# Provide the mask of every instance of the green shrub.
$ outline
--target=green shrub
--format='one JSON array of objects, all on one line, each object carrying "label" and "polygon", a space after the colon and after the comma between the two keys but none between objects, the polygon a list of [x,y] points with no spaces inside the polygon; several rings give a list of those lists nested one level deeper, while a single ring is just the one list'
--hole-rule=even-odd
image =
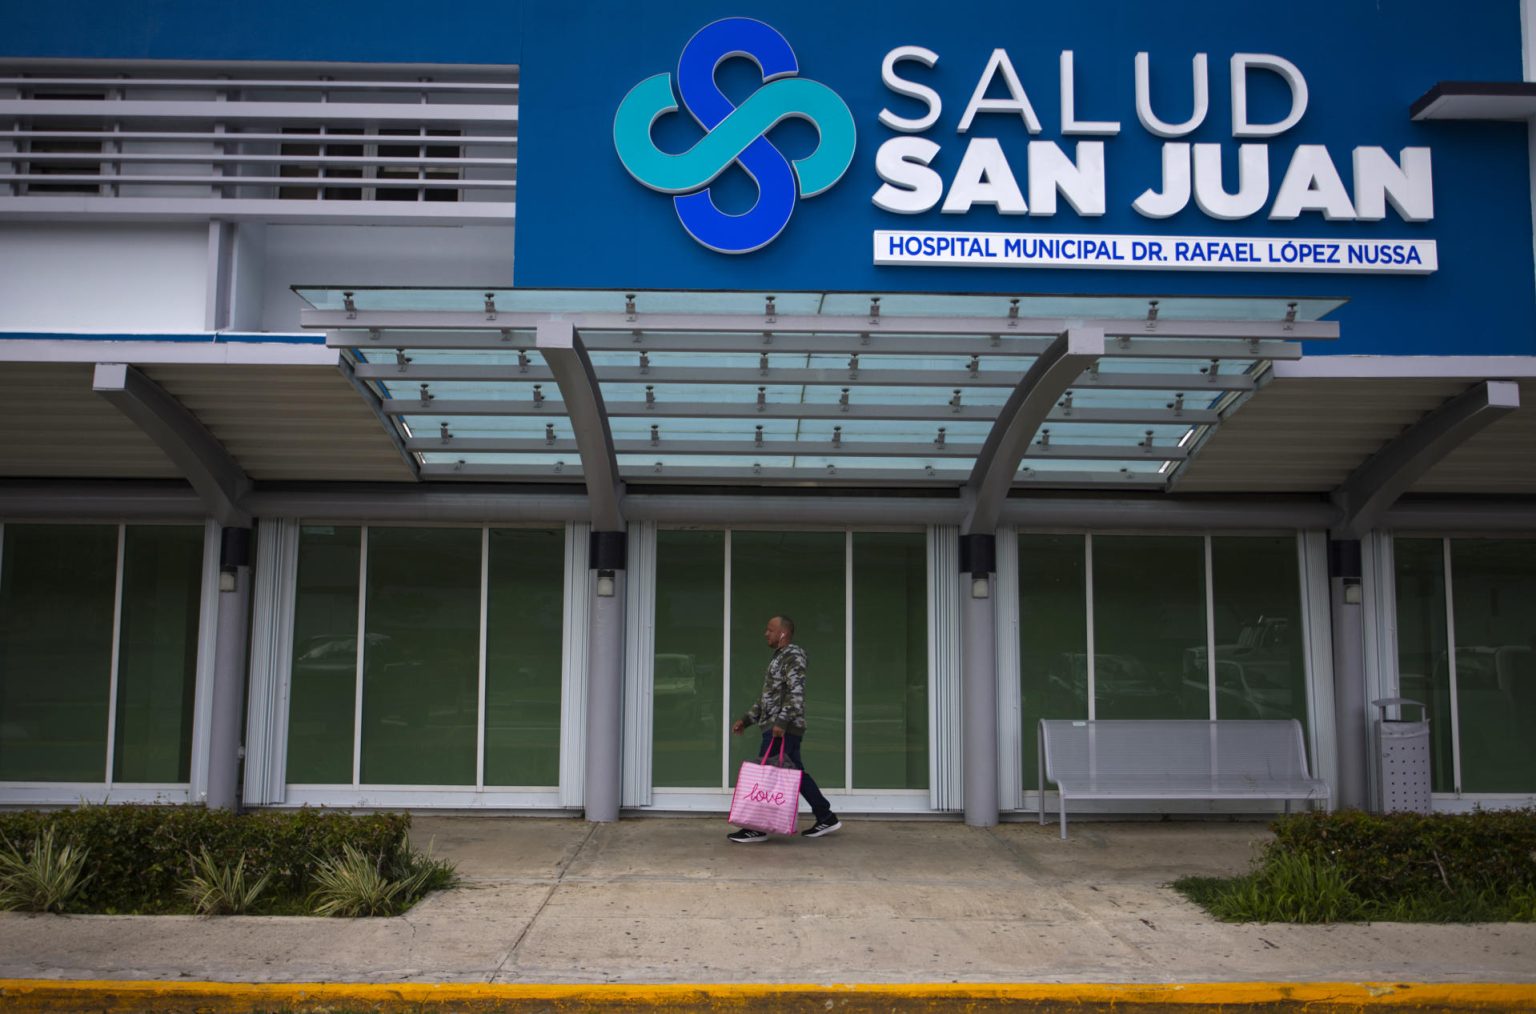
[{"label": "green shrub", "polygon": [[458,881],[455,864],[450,861],[439,859],[433,854],[434,841],[429,841],[426,851],[417,851],[402,843],[395,856],[395,875],[410,882],[408,894],[409,902],[413,903],[430,891],[445,889],[454,886]]},{"label": "green shrub", "polygon": [[343,854],[321,863],[315,874],[317,886],[310,898],[314,914],[345,917],[392,915],[407,908],[430,889],[448,886],[454,881],[453,865],[418,852],[403,843],[392,854],[370,857],[349,845],[344,847]]},{"label": "green shrub", "polygon": [[392,879],[383,871],[381,861],[364,855],[348,844],[341,857],[333,857],[320,865],[314,876],[317,886],[311,898],[313,910],[317,915],[349,917],[394,914],[396,901],[404,887],[404,882]]},{"label": "green shrub", "polygon": [[1478,811],[1465,814],[1369,814],[1358,811],[1300,814],[1282,818],[1273,825],[1275,836],[1248,875],[1231,879],[1187,878],[1172,886],[1219,918],[1231,921],[1327,922],[1351,920],[1433,922],[1536,921],[1536,810]]},{"label": "green shrub", "polygon": [[1481,891],[1492,885],[1502,889],[1536,888],[1536,809],[1502,811],[1475,811],[1463,814],[1370,814],[1355,810],[1290,815],[1276,822],[1272,854],[1306,854],[1327,859],[1351,880],[1351,890],[1362,899],[1379,902],[1443,892]]},{"label": "green shrub", "polygon": [[1464,922],[1520,921],[1521,917],[1508,892],[1494,885],[1487,885],[1482,888],[1462,887],[1449,891],[1442,889],[1424,894],[1404,895],[1390,901],[1362,903],[1362,918],[1374,921],[1445,923]]},{"label": "green shrub", "polygon": [[1536,922],[1536,886],[1516,885],[1506,892],[1506,901],[1509,921]]},{"label": "green shrub", "polygon": [[193,873],[193,858],[205,850],[216,865],[234,866],[243,854],[250,875],[271,878],[256,908],[267,914],[296,914],[306,911],[306,899],[314,887],[310,877],[318,861],[341,854],[346,844],[370,855],[392,855],[408,840],[409,816],[404,814],[353,815],[310,809],[239,815],[195,806],[145,806],[111,805],[56,811],[0,812],[0,834],[13,841],[29,841],[50,827],[62,838],[89,850],[92,878],[63,910],[115,914],[148,914],[190,911],[181,890]]},{"label": "green shrub", "polygon": [[22,854],[8,839],[0,838],[0,910],[17,909],[36,912],[55,912],[63,910],[93,876],[85,870],[90,851],[78,848],[69,843],[56,843],[54,828],[48,827],[35,835],[30,853]]},{"label": "green shrub", "polygon": [[271,879],[271,872],[264,873],[253,883],[247,884],[245,869],[246,857],[243,852],[234,866],[222,865],[216,862],[205,847],[193,859],[193,872],[182,888],[182,893],[191,905],[194,912],[201,915],[240,914],[250,910]]},{"label": "green shrub", "polygon": [[1335,865],[1303,853],[1295,855],[1280,854],[1269,857],[1254,873],[1231,880],[1210,898],[1208,906],[1213,915],[1228,921],[1326,923],[1349,920],[1358,916],[1362,902],[1351,891],[1351,881]]}]

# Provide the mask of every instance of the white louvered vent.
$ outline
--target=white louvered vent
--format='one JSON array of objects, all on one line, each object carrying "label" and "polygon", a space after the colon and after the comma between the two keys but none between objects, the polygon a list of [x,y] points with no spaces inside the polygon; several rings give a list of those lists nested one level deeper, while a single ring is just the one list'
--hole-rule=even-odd
[{"label": "white louvered vent", "polygon": [[280,218],[505,220],[513,217],[517,161],[518,69],[306,65],[62,64],[26,62],[0,65],[0,214],[115,214]]}]

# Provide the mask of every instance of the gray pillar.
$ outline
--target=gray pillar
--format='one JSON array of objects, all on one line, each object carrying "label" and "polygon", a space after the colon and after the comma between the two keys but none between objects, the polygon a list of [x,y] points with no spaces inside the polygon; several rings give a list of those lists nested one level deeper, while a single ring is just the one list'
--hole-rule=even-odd
[{"label": "gray pillar", "polygon": [[1369,746],[1369,718],[1366,701],[1360,542],[1354,541],[1329,541],[1330,605],[1333,652],[1335,712],[1339,782],[1335,788],[1335,803],[1342,808],[1366,808],[1369,804],[1367,751]]},{"label": "gray pillar", "polygon": [[206,804],[209,809],[236,809],[241,757],[241,723],[244,705],[251,580],[249,553],[251,530],[247,528],[224,528],[221,537],[220,570],[209,746],[210,752]]},{"label": "gray pillar", "polygon": [[991,827],[999,822],[998,777],[995,606],[993,596],[995,581],[995,536],[988,534],[962,535],[960,543],[962,642],[962,695],[963,783],[965,823],[974,827]]},{"label": "gray pillar", "polygon": [[591,533],[589,587],[592,593],[589,638],[584,798],[585,816],[589,822],[609,822],[618,820],[622,796],[622,717],[625,619],[625,585],[626,533],[595,531]]}]

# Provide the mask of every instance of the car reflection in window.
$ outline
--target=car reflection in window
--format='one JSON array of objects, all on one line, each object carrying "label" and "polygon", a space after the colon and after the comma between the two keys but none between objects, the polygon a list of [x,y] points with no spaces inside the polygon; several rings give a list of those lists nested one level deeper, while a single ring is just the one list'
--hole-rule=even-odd
[{"label": "car reflection in window", "polygon": [[[1285,719],[1299,717],[1302,710],[1296,696],[1299,686],[1299,644],[1296,639],[1296,626],[1289,616],[1261,616],[1243,626],[1235,643],[1215,645],[1216,716],[1225,719]],[[1205,646],[1186,648],[1184,682],[1187,699],[1192,705],[1200,700],[1208,700],[1207,652]]]}]

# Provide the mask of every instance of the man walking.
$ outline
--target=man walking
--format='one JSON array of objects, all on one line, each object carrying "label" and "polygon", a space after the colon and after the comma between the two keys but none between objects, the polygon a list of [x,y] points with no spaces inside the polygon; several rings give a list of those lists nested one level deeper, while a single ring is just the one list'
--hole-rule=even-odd
[{"label": "man walking", "polygon": [[[803,649],[792,642],[795,626],[789,617],[780,615],[770,619],[764,634],[768,646],[773,653],[768,664],[759,700],[732,727],[733,734],[740,734],[746,727],[760,723],[764,728],[760,751],[777,755],[781,745],[774,740],[782,738],[782,752],[787,761],[802,772],[800,792],[812,809],[816,822],[801,835],[814,838],[837,831],[842,825],[814,780],[804,768],[800,755],[800,746],[806,729],[804,695],[806,659]],[[743,829],[728,835],[728,840],[738,843],[760,842],[769,839],[768,833],[751,829]]]}]

